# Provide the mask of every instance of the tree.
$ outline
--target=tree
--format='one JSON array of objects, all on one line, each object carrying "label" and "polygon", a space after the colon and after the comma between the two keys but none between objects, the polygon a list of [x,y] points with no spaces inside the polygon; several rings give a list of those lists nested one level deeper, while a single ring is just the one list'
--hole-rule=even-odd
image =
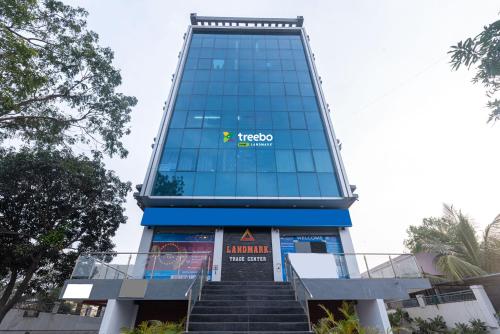
[{"label": "tree", "polygon": [[452,70],[458,70],[462,65],[470,69],[474,64],[478,68],[473,79],[473,83],[481,83],[486,89],[486,94],[489,99],[487,106],[491,111],[488,121],[495,121],[500,119],[500,101],[497,94],[500,90],[500,19],[485,27],[481,33],[474,37],[458,42],[456,46],[452,46],[450,51]]},{"label": "tree", "polygon": [[115,91],[121,83],[121,74],[112,66],[113,52],[108,48],[98,46],[98,34],[85,28],[87,12],[81,8],[73,8],[55,0],[2,0],[0,4],[0,140],[8,138],[20,137],[25,140],[40,143],[70,145],[76,143],[92,144],[97,149],[110,155],[117,154],[124,158],[127,152],[120,141],[121,137],[129,133],[128,123],[130,119],[131,107],[137,103],[135,97],[126,96]]},{"label": "tree", "polygon": [[99,157],[89,158],[83,155],[76,156],[69,150],[58,151],[29,149],[25,148],[17,152],[5,149],[0,151],[0,245],[0,322],[11,307],[22,298],[53,287],[60,286],[69,275],[77,257],[81,252],[98,251],[104,252],[113,249],[114,245],[111,239],[120,225],[126,222],[123,205],[127,194],[130,189],[130,183],[124,183],[111,171],[107,171]]},{"label": "tree", "polygon": [[469,217],[451,206],[444,205],[444,215],[438,218],[432,217],[423,219],[422,226],[410,226],[407,231],[408,235],[405,245],[412,253],[427,252],[436,254],[436,266],[448,279],[457,280],[473,276],[500,271],[500,214],[486,228],[481,239],[478,238],[475,228]]}]

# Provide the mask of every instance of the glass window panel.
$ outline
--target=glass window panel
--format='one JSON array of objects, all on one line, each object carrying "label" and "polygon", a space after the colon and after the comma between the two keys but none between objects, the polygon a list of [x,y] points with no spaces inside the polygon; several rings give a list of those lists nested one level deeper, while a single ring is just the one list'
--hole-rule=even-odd
[{"label": "glass window panel", "polygon": [[221,115],[222,120],[221,122],[221,126],[226,129],[231,128],[237,128],[238,124],[238,115],[235,113],[231,113],[233,112],[229,113],[226,113]]},{"label": "glass window panel", "polygon": [[302,172],[312,172],[315,170],[314,167],[313,157],[310,150],[294,150],[295,156],[297,171]]},{"label": "glass window panel", "polygon": [[179,95],[178,97],[177,95],[175,106],[176,109],[183,109],[186,110],[187,108],[188,110],[190,97],[185,95]]},{"label": "glass window panel", "polygon": [[178,158],[179,156],[179,149],[165,149],[162,155],[162,157],[158,170],[163,172],[174,171],[176,170]]},{"label": "glass window panel", "polygon": [[192,51],[194,47],[201,47],[202,45],[202,41],[201,36],[197,35],[193,35],[190,46],[190,51]]},{"label": "glass window panel", "polygon": [[218,196],[235,196],[236,190],[236,174],[234,173],[217,173],[216,176],[215,195]]},{"label": "glass window panel", "polygon": [[180,85],[179,90],[179,94],[182,95],[190,95],[192,92],[194,83],[192,82],[184,82]]},{"label": "glass window panel", "polygon": [[287,96],[286,98],[288,110],[291,111],[301,111],[303,110],[302,106],[302,102],[300,97],[294,96]]},{"label": "glass window panel", "polygon": [[280,197],[299,197],[299,191],[297,179],[297,174],[293,173],[277,173],[278,183],[278,192]]},{"label": "glass window panel", "polygon": [[[253,61],[249,59],[241,59],[239,62],[239,68],[242,70],[253,70]],[[248,73],[252,73],[251,71]],[[241,73],[240,74],[241,76]]]},{"label": "glass window panel", "polygon": [[286,71],[289,70],[295,70],[295,68],[293,60],[281,60],[282,70]]},{"label": "glass window panel", "polygon": [[291,112],[290,114],[289,112],[290,122],[290,127],[293,129],[304,129],[306,128],[306,124],[305,120],[304,113],[298,112]]},{"label": "glass window panel", "polygon": [[271,83],[269,84],[270,90],[270,95],[279,96],[285,95],[285,89],[283,84],[281,83]]},{"label": "glass window panel", "polygon": [[297,76],[297,72],[295,71],[283,71],[283,77],[285,82],[288,83],[292,83],[299,82],[299,80]]},{"label": "glass window panel", "polygon": [[278,172],[295,172],[295,162],[294,155],[292,150],[277,150],[275,151],[276,157],[276,168]]},{"label": "glass window panel", "polygon": [[317,177],[315,173],[298,173],[297,175],[298,179],[300,196],[303,197],[316,197],[320,196],[319,184],[318,183]]},{"label": "glass window panel", "polygon": [[214,48],[213,51],[213,56],[215,59],[219,59],[223,60],[225,58],[226,54],[226,50],[222,48]]},{"label": "glass window panel", "polygon": [[310,75],[308,71],[298,71],[296,72],[295,72],[299,81],[304,84],[306,83],[310,83],[311,81]]},{"label": "glass window panel", "polygon": [[201,135],[201,130],[189,129],[185,129],[184,132],[182,143],[182,148],[198,148],[200,143]]},{"label": "glass window panel", "polygon": [[278,194],[277,183],[277,178],[275,173],[258,173],[257,176],[257,194],[258,196],[267,197],[277,196]]},{"label": "glass window panel", "polygon": [[253,83],[244,82],[240,82],[238,86],[238,94],[241,95],[254,95],[253,84]]},{"label": "glass window panel", "polygon": [[204,113],[201,111],[192,111],[188,113],[187,118],[186,124],[186,128],[202,128],[203,118]]},{"label": "glass window panel", "polygon": [[210,83],[208,87],[208,94],[211,95],[222,95],[223,93],[224,83],[222,82],[210,82]]},{"label": "glass window panel", "polygon": [[200,144],[200,148],[217,148],[219,143],[220,134],[220,130],[213,130],[204,129],[202,132]]},{"label": "glass window panel", "polygon": [[227,48],[228,46],[228,40],[226,38],[222,38],[222,35],[220,38],[216,38],[215,41],[215,45],[214,43],[215,48]]},{"label": "glass window panel", "polygon": [[239,79],[238,72],[233,70],[226,70],[225,73],[225,81],[228,82],[237,82]]},{"label": "glass window panel", "polygon": [[267,39],[266,42],[266,48],[269,49],[278,49],[278,41],[275,39]]},{"label": "glass window panel", "polygon": [[[224,59],[213,59],[212,62],[212,69],[215,70],[222,70],[224,69],[224,65],[225,61]],[[218,57],[220,54],[221,53],[218,53]]]},{"label": "glass window panel", "polygon": [[209,38],[205,36],[202,41],[202,47],[205,48],[210,48],[214,47],[214,43],[215,39],[213,38]]},{"label": "glass window panel", "polygon": [[204,116],[204,120],[203,127],[206,128],[219,128],[221,123],[221,116],[219,112],[211,111],[207,111]]},{"label": "glass window panel", "polygon": [[169,186],[177,195],[184,196],[191,196],[193,193],[195,174],[194,172],[177,172],[175,175],[175,179],[171,182]]},{"label": "glass window panel", "polygon": [[260,172],[275,172],[276,170],[276,162],[274,150],[262,149],[260,149],[256,151],[257,159],[257,171]]},{"label": "glass window panel", "polygon": [[281,130],[274,130],[274,137],[273,141],[276,148],[281,148],[286,149],[291,148],[293,147],[292,142],[291,134],[289,131]]},{"label": "glass window panel", "polygon": [[238,85],[237,85],[233,83],[225,83],[224,86],[224,95],[237,95],[238,93]]},{"label": "glass window panel", "polygon": [[[223,71],[221,70],[214,70],[210,72],[210,81],[213,82],[223,82],[224,80],[225,75]],[[219,94],[221,93],[216,93]]]},{"label": "glass window panel", "polygon": [[222,106],[222,96],[218,95],[213,95],[215,96],[208,96],[206,99],[206,103],[205,110],[220,110]]},{"label": "glass window panel", "polygon": [[267,71],[255,71],[254,74],[254,80],[257,82],[269,82],[268,75]]},{"label": "glass window panel", "polygon": [[323,127],[321,119],[319,113],[311,112],[307,112],[309,113],[305,113],[305,116],[308,128],[311,129],[323,129]]},{"label": "glass window panel", "polygon": [[196,70],[195,76],[195,80],[198,81],[209,81],[210,75],[210,71],[208,70]]},{"label": "glass window panel", "polygon": [[313,87],[311,84],[307,83],[308,84],[300,84],[300,91],[302,96],[315,96]]},{"label": "glass window panel", "polygon": [[293,53],[288,50],[280,50],[279,55],[280,59],[293,59]]},{"label": "glass window panel", "polygon": [[180,152],[177,169],[179,171],[194,171],[196,168],[197,158],[198,154],[198,150],[194,149],[182,149]]},{"label": "glass window panel", "polygon": [[255,106],[255,110],[258,111],[263,111],[270,110],[271,108],[270,98],[266,96],[257,96],[254,98]]},{"label": "glass window panel", "polygon": [[330,154],[328,150],[313,150],[314,161],[315,163],[317,173],[318,172],[333,172],[332,159]]},{"label": "glass window panel", "polygon": [[222,109],[228,111],[232,111],[236,112],[238,109],[238,97],[236,96],[223,96],[222,107]]},{"label": "glass window panel", "polygon": [[193,194],[195,196],[212,196],[214,195],[215,187],[215,173],[200,172],[196,174],[195,184]]},{"label": "glass window panel", "polygon": [[317,175],[319,182],[321,196],[326,197],[340,197],[340,195],[336,178],[334,174],[332,173],[318,173]]},{"label": "glass window panel", "polygon": [[275,129],[285,129],[289,128],[289,122],[288,113],[284,112],[274,112],[272,113],[273,127]]},{"label": "glass window panel", "polygon": [[271,110],[276,111],[285,111],[287,110],[285,97],[281,96],[272,96],[271,99]]},{"label": "glass window panel", "polygon": [[269,71],[268,73],[268,77],[270,82],[279,82],[279,83],[283,82],[284,79],[282,71]]},{"label": "glass window panel", "polygon": [[200,149],[198,153],[198,166],[196,169],[199,171],[210,172],[214,172],[217,168],[217,150],[211,149]]},{"label": "glass window panel", "polygon": [[319,131],[313,130],[315,131],[309,131],[309,134],[311,142],[311,147],[315,149],[323,149],[328,148],[328,145],[327,145],[325,136],[323,131]]},{"label": "glass window panel", "polygon": [[205,106],[205,104],[206,96],[202,95],[192,95],[190,100],[189,109],[190,110],[203,110]]},{"label": "glass window panel", "polygon": [[292,96],[296,96],[300,95],[299,86],[298,84],[294,83],[286,83],[285,85],[286,95]]},{"label": "glass window panel", "polygon": [[184,81],[194,81],[195,77],[196,70],[185,70],[183,74],[182,79]]},{"label": "glass window panel", "polygon": [[263,82],[259,83],[255,83],[255,95],[270,95],[270,88],[269,83]]},{"label": "glass window panel", "polygon": [[254,100],[252,97],[246,96],[239,96],[238,99],[238,107],[239,111],[253,111],[254,109]]},{"label": "glass window panel", "polygon": [[178,110],[175,110],[173,114],[169,126],[171,128],[184,128],[185,126],[187,116],[187,112]]},{"label": "glass window panel", "polygon": [[239,78],[240,82],[253,82],[254,80],[254,78],[253,71],[249,70],[244,70],[246,71],[240,71],[239,74]]},{"label": "glass window panel", "polygon": [[218,151],[218,166],[217,170],[221,172],[232,172],[236,171],[237,153],[236,149],[223,149]]},{"label": "glass window panel", "polygon": [[311,148],[311,145],[308,133],[308,131],[304,130],[292,130],[292,132],[291,137],[292,135],[293,148],[298,149],[307,149]]},{"label": "glass window panel", "polygon": [[208,88],[208,82],[194,82],[193,85],[193,94],[196,94],[203,95],[207,94]]},{"label": "glass window panel", "polygon": [[272,118],[271,113],[267,112],[259,112],[255,114],[255,125],[257,129],[272,129],[273,127]]},{"label": "glass window panel", "polygon": [[184,130],[178,129],[171,129],[168,131],[166,144],[165,146],[169,148],[178,148],[181,146],[183,134]]},{"label": "glass window panel", "polygon": [[198,62],[197,68],[200,69],[206,70],[211,68],[211,59],[201,58],[203,59],[199,59]]},{"label": "glass window panel", "polygon": [[238,149],[237,158],[237,171],[240,172],[255,172],[256,170],[256,159],[255,150],[251,148],[240,148],[242,149]]},{"label": "glass window panel", "polygon": [[255,113],[251,112],[240,112],[238,118],[239,123],[238,127],[241,129],[255,129]]},{"label": "glass window panel", "polygon": [[254,197],[257,195],[256,182],[256,174],[254,173],[237,173],[237,180],[236,195],[239,196],[250,196]]}]

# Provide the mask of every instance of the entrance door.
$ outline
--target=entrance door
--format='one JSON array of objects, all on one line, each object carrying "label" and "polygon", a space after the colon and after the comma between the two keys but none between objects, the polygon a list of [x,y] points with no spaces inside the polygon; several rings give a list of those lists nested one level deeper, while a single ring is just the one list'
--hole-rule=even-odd
[{"label": "entrance door", "polygon": [[274,281],[273,266],[271,232],[270,228],[224,228],[221,280],[224,281]]}]

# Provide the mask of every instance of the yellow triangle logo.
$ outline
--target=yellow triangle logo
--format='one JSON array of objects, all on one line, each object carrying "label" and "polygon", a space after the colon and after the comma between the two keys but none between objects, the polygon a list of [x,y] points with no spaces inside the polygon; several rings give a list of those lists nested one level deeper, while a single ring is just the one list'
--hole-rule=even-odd
[{"label": "yellow triangle logo", "polygon": [[255,239],[251,233],[250,232],[248,228],[247,228],[240,240],[241,241],[246,241],[248,242],[255,241]]}]

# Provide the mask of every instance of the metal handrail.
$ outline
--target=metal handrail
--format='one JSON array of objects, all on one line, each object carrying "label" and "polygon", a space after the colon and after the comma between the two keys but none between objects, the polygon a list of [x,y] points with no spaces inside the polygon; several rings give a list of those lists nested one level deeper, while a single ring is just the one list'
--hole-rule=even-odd
[{"label": "metal handrail", "polygon": [[[293,291],[294,289],[295,300],[299,301],[306,314],[308,322],[309,331],[312,330],[310,317],[308,300],[313,297],[312,293],[307,287],[300,276],[295,269],[292,264],[287,255],[285,258],[285,264],[287,271],[291,271],[287,275],[288,282],[291,280]],[[297,290],[297,286],[295,282],[295,278],[298,278],[299,283],[309,296],[305,295],[304,304],[301,303],[298,297]]]},{"label": "metal handrail", "polygon": [[[206,281],[209,269],[208,267],[210,264],[210,255],[204,261],[200,269],[186,291],[185,295],[188,299],[188,306],[186,319],[185,332],[188,332],[189,324],[189,320],[192,309],[194,306],[192,299],[193,287],[199,278],[200,281],[200,285],[197,298],[199,300],[201,300],[201,294],[204,282]],[[207,266],[206,271],[204,270]]]}]

